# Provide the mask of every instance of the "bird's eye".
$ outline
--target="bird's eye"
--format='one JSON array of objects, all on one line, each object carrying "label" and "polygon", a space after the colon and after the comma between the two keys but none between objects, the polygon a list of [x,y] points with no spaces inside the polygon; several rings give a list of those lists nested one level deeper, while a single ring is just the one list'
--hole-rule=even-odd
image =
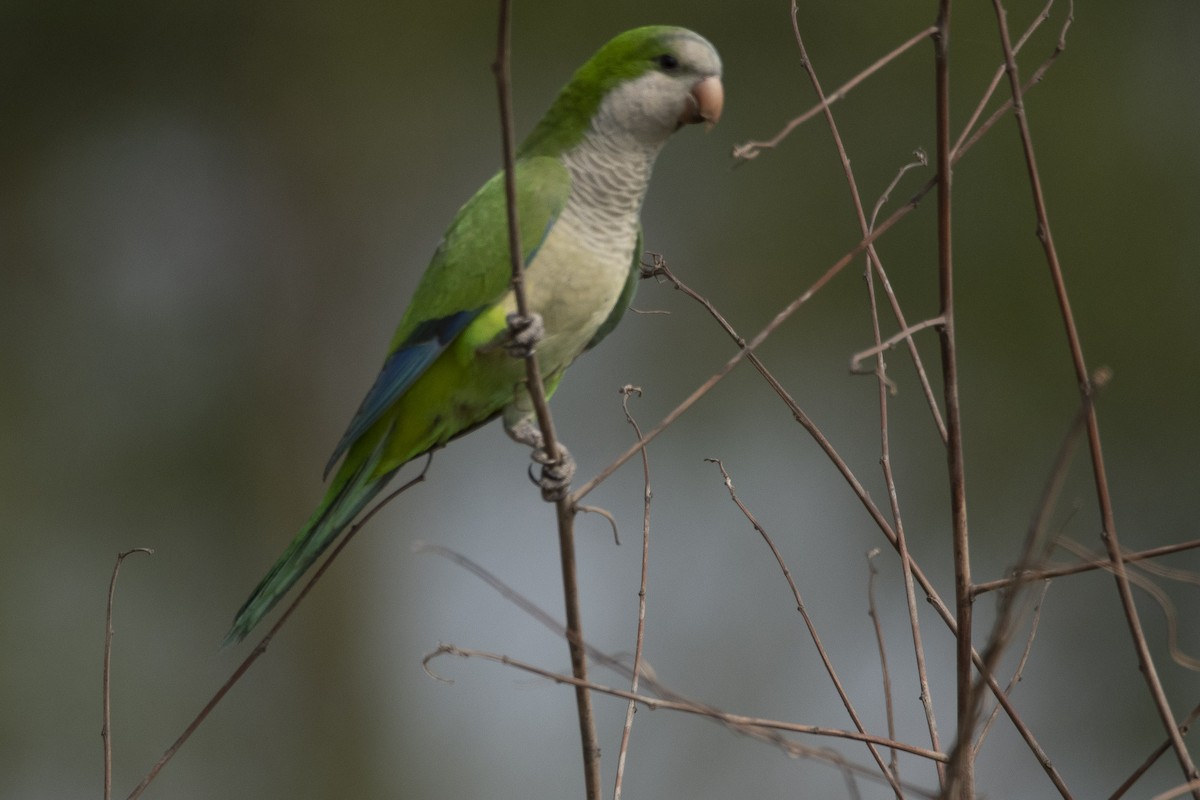
[{"label": "bird's eye", "polygon": [[674,56],[670,54],[661,54],[652,59],[662,69],[667,72],[675,72],[680,66],[678,59]]}]

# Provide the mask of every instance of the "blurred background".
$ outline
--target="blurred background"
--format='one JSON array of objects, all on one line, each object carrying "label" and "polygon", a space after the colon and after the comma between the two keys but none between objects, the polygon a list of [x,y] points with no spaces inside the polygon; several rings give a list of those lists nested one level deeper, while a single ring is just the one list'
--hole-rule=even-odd
[{"label": "blurred background", "polygon": [[[127,794],[251,647],[219,648],[234,612],[321,497],[323,464],[378,369],[388,338],[448,220],[500,161],[492,62],[495,3],[39,2],[9,0],[0,11],[0,797],[90,798],[101,795],[101,665],[106,587],[117,551],[153,547],[126,562],[117,588],[112,691],[116,796]],[[582,794],[573,694],[496,664],[444,659],[434,666],[452,685],[430,679],[420,660],[440,642],[487,649],[569,672],[566,645],[459,567],[412,549],[419,540],[458,549],[558,616],[562,603],[553,515],[526,478],[527,454],[493,425],[439,452],[427,482],[392,504],[351,546],[261,659],[162,774],[147,797],[568,797]],[[1027,100],[1052,221],[1089,363],[1114,370],[1099,409],[1121,540],[1131,550],[1195,538],[1200,253],[1200,4],[1080,3],[1064,55]],[[733,712],[849,728],[770,553],[730,501],[710,457],[723,459],[743,500],[772,534],[869,729],[885,732],[879,662],[867,610],[867,549],[883,546],[877,590],[902,738],[926,745],[897,560],[841,478],[755,373],[743,365],[650,447],[653,494],[646,657],[666,685]],[[815,101],[794,45],[786,2],[527,2],[515,4],[514,75],[518,130],[527,131],[576,67],[613,34],[644,23],[686,24],[713,40],[726,62],[727,113],[715,131],[683,130],[662,155],[645,209],[646,244],[749,337],[860,238],[840,165],[820,118],[756,161],[732,169],[732,145],[768,136]],[[955,170],[954,237],[969,500],[975,579],[999,578],[1011,565],[1078,396],[1039,244],[1015,126],[1006,119]],[[1078,797],[1107,796],[1162,739],[1109,576],[1095,572],[1054,582],[1015,703]],[[633,441],[616,389],[630,383],[646,390],[630,409],[649,428],[735,352],[703,310],[672,289],[644,281],[634,307],[616,333],[576,365],[552,406],[585,480]],[[875,380],[848,374],[849,357],[872,344],[861,265],[853,265],[777,332],[760,353],[884,506]],[[843,775],[695,718],[644,710],[636,716],[625,788],[629,797],[846,797]],[[918,147],[934,153],[931,47],[904,55],[835,109],[868,208]],[[643,477],[633,461],[588,498],[616,515],[623,545],[598,515],[578,520],[585,632],[594,645],[617,654],[634,649]],[[906,354],[891,353],[893,460],[911,548],[949,602],[952,592],[945,458]],[[936,7],[879,2],[802,4],[799,23],[827,92],[933,21]],[[933,197],[883,238],[879,249],[911,323],[937,314]],[[991,4],[957,4],[952,28],[953,131],[959,131],[1001,58]],[[991,798],[1049,797],[1053,792],[1033,758],[1001,720],[980,757],[978,787]],[[1086,455],[1074,460],[1053,530],[1101,549]],[[1200,680],[1168,659],[1165,618],[1143,593],[1138,599],[1166,689],[1180,716],[1200,701]],[[953,641],[922,601],[935,705],[947,739],[954,719]],[[611,786],[625,704],[597,697],[605,786]],[[1174,585],[1181,647],[1200,652],[1196,589]],[[1051,52],[1066,10],[1059,5],[1021,57],[1026,76]],[[1181,781],[1168,755],[1135,792],[1148,797]],[[900,758],[903,778],[932,788],[933,772],[915,757]],[[1042,3],[1008,2],[1013,31],[1023,30]],[[862,746],[805,738],[866,764]],[[933,173],[906,176],[891,209]],[[936,336],[926,331],[919,344],[936,374]],[[890,797],[887,789],[861,781],[862,797]],[[981,638],[995,601],[980,600]],[[1194,553],[1163,562],[1198,570]]]}]

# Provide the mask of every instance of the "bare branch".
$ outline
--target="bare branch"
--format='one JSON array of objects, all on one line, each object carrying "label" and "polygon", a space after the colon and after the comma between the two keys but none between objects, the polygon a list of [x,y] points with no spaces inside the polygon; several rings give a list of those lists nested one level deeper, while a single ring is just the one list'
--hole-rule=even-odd
[{"label": "bare branch", "polygon": [[[652,496],[648,455],[644,447],[641,454],[643,467],[643,529],[637,629],[630,692],[637,694],[642,667],[646,609],[650,522],[650,509]],[[614,791],[614,800],[620,800],[624,773],[634,715],[636,711],[636,702],[631,699],[628,705],[619,748]],[[641,429],[629,410],[628,401],[633,394],[642,395],[641,388],[627,385],[621,388],[623,410],[626,418],[639,440],[642,436]]]},{"label": "bare branch", "polygon": [[345,534],[269,630],[213,696],[177,739],[164,753],[129,796],[127,800],[134,800],[141,795],[161,770],[174,756],[228,692],[266,651],[273,638],[287,622],[295,610],[359,531],[383,508],[398,496],[424,480],[433,457],[430,453],[420,473],[387,495],[368,509],[362,516]]},{"label": "bare branch", "polygon": [[101,735],[103,747],[104,766],[103,781],[103,800],[111,800],[112,790],[112,751],[111,728],[111,653],[114,631],[112,621],[116,582],[122,562],[133,553],[144,553],[152,556],[154,550],[147,548],[139,547],[118,553],[114,564],[107,595],[105,621],[105,630],[103,654],[102,685],[102,724]]},{"label": "bare branch", "polygon": [[[739,498],[721,459],[707,458],[705,460],[716,465],[720,471],[726,488],[733,502],[764,540],[780,568],[791,591],[793,599],[827,673],[845,709],[859,733],[865,734],[865,729],[845,689],[834,668],[831,660],[808,613],[792,575],[783,558],[781,553],[766,530]],[[867,744],[872,756],[891,785],[898,798],[902,797],[902,792],[894,776],[886,765],[882,756],[873,745]]]},{"label": "bare branch", "polygon": [[[1185,780],[1191,782],[1200,779],[1200,774],[1175,724],[1175,718],[1160,679],[1141,624],[1128,575],[1124,567],[1122,550],[1118,537],[1102,448],[1098,420],[1092,398],[1093,389],[1067,292],[1059,257],[1054,243],[1028,121],[1024,110],[1023,91],[1007,25],[1007,14],[1000,0],[993,0],[1001,44],[1013,102],[1013,110],[1024,155],[1037,222],[1037,235],[1042,245],[1058,302],[1070,353],[1081,395],[1087,408],[1087,430],[1092,459],[1093,475],[1102,525],[1102,538],[1111,561],[1117,589],[1143,676],[1161,722],[1171,740]],[[1191,792],[1196,799],[1200,800],[1200,787]]]},{"label": "bare branch", "polygon": [[708,706],[699,706],[689,703],[636,694],[629,691],[590,682],[583,682],[572,676],[553,672],[503,655],[443,644],[423,659],[426,664],[443,655],[483,659],[513,667],[558,683],[584,687],[592,691],[633,701],[654,710],[671,710],[713,718],[727,725],[846,739],[884,747],[892,747],[932,761],[946,761],[946,754],[897,741],[858,732],[742,715],[719,711]]}]

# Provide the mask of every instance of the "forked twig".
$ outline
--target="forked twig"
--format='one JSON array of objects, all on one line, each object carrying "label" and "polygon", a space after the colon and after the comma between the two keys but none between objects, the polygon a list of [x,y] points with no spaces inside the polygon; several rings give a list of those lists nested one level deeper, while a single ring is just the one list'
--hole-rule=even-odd
[{"label": "forked twig", "polygon": [[[1176,664],[1193,671],[1200,671],[1200,660],[1184,651],[1179,645],[1178,618],[1175,605],[1166,592],[1151,579],[1140,574],[1137,569],[1145,570],[1146,565],[1140,565],[1126,571],[1131,583],[1137,586],[1152,597],[1162,611],[1166,625],[1168,651]],[[1057,546],[1064,548],[1078,557],[1092,561],[1097,561],[1096,555],[1081,545],[1065,537],[1060,537],[1056,542]],[[1111,565],[1105,569],[1111,573],[1114,569]]]},{"label": "forked twig", "polygon": [[[1050,585],[1050,581],[1044,581],[1038,599],[1034,605],[1029,630],[1021,656],[1015,669],[1005,689],[1006,696],[1010,696],[1017,683],[1021,680],[1025,668],[1028,662],[1040,623],[1041,611],[1045,597]],[[993,724],[999,716],[1000,707],[998,703],[993,708],[988,717],[980,727],[980,732],[973,745],[976,755],[979,753]]]},{"label": "forked twig", "polygon": [[[667,687],[648,668],[642,667],[640,682],[659,700],[668,700],[691,707],[698,714],[721,724],[733,732],[773,745],[790,757],[811,759],[835,766],[843,772],[881,783],[885,781],[876,768],[871,768],[848,761],[839,752],[825,748],[816,748],[785,738],[777,731],[768,728],[741,724],[717,707],[691,699]],[[414,552],[435,554],[445,557],[478,577],[532,618],[559,636],[567,636],[565,627],[551,615],[482,566],[462,554],[440,545],[418,543],[414,545]],[[633,671],[624,661],[585,642],[588,654],[592,661],[627,679],[632,679]],[[906,792],[924,797],[933,797],[932,793],[913,784],[899,782]],[[431,653],[425,661],[427,673],[438,680],[452,682],[429,669],[428,664],[438,653]]]},{"label": "forked twig", "polygon": [[[816,424],[796,402],[778,380],[753,353],[745,349],[739,351],[752,363],[788,408],[797,422],[804,428],[842,476],[868,515],[898,553],[903,545],[898,535],[844,459]],[[1072,795],[1051,759],[1013,705],[1004,695],[1003,689],[993,676],[981,672],[992,693],[1003,708],[1011,723],[1062,797],[1069,800]],[[932,582],[915,561],[910,561],[911,574],[936,613],[953,635],[956,631],[955,618]],[[645,436],[660,433],[717,380],[711,379]],[[734,342],[745,342],[706,299],[702,301],[712,312]],[[652,273],[663,275],[681,288],[686,288],[661,260]],[[584,488],[597,484],[623,462],[622,456]],[[977,670],[982,670],[982,658],[974,652],[972,658]],[[700,297],[689,289],[685,289],[689,296]],[[894,213],[890,219],[894,221],[898,217]],[[742,346],[747,349],[756,342]]]},{"label": "forked twig", "polygon": [[[1087,409],[1087,433],[1092,458],[1093,476],[1102,525],[1102,538],[1110,559],[1118,593],[1143,676],[1161,722],[1169,737],[1186,781],[1196,781],[1200,775],[1175,723],[1175,718],[1160,679],[1142,627],[1132,592],[1131,583],[1124,566],[1122,549],[1118,538],[1111,496],[1109,489],[1097,415],[1093,404],[1086,401],[1092,392],[1089,374],[1067,292],[1061,265],[1052,235],[1029,125],[1024,108],[1022,87],[1007,25],[1007,14],[1000,0],[992,0],[1012,96],[1014,114],[1024,155],[1037,223],[1037,232],[1051,276],[1077,381]],[[1192,791],[1193,796],[1200,800],[1200,786]]]},{"label": "forked twig", "polygon": [[[1156,748],[1138,768],[1134,771],[1107,800],[1120,800],[1141,778],[1156,762],[1160,757],[1171,749],[1172,744],[1169,736]],[[1188,733],[1190,727],[1200,716],[1200,705],[1197,705],[1178,726],[1180,733],[1184,734]]]},{"label": "forked twig", "polygon": [[732,155],[736,160],[747,161],[756,158],[763,150],[774,149],[798,127],[843,98],[854,88],[883,67],[934,34],[936,30],[935,26],[930,26],[917,33],[869,66],[826,97],[815,106],[790,121],[771,139],[763,141],[751,141],[734,147]]},{"label": "forked twig", "polygon": [[[891,462],[889,414],[889,392],[891,385],[886,373],[886,362],[881,348],[875,354],[880,422],[880,464],[888,494],[889,504],[895,529],[896,547],[900,560],[915,663],[920,691],[919,695],[932,746],[940,751],[941,746],[929,681],[912,570],[912,565],[899,502],[899,497]],[[875,287],[873,264],[877,269],[879,278],[899,322],[904,327],[905,321],[880,259],[870,258],[866,272],[868,296],[872,325],[872,335],[878,349],[881,344],[881,329]],[[947,431],[916,349],[915,342],[909,336],[908,345],[943,442],[947,440]],[[872,230],[887,197],[910,167],[928,162],[922,151],[917,161],[901,169],[875,205],[869,225]],[[944,766],[937,765],[939,785],[945,786]]]},{"label": "forked twig", "polygon": [[[1004,588],[1016,582],[1031,582],[1078,574],[1099,569],[1111,570],[1113,561],[1106,559],[1034,570],[1026,574],[1017,574],[987,582],[976,584],[974,588],[976,595]],[[1200,548],[1200,539],[1172,544],[1135,552],[1125,553],[1123,559],[1126,564],[1156,558],[1184,551]]]},{"label": "forked twig", "polygon": [[[859,732],[728,713],[705,706],[636,694],[629,691],[587,681],[586,688],[592,691],[632,701],[655,710],[671,710],[713,718],[730,726],[763,729],[845,739],[882,747],[892,747],[932,761],[946,761],[945,754],[899,741],[894,742],[885,738]],[[550,671],[505,655],[458,647],[450,644],[443,644],[424,658],[426,664],[443,655],[484,659],[516,668],[558,683],[580,686],[585,684],[576,677]]]},{"label": "forked twig", "polygon": [[[778,548],[765,528],[738,496],[731,478],[720,459],[706,458],[705,460],[716,465],[721,473],[724,484],[733,502],[766,543],[780,568],[791,591],[793,599],[825,669],[843,705],[857,730],[864,735],[866,731],[836,671],[802,599],[797,585]],[[898,798],[902,798],[902,792],[895,776],[887,766],[877,748],[873,744],[867,743],[871,754],[892,787]]]}]

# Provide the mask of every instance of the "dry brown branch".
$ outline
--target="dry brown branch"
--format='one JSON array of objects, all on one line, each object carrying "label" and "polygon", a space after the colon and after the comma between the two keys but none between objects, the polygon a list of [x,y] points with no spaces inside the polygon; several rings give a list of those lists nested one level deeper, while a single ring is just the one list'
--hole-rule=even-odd
[{"label": "dry brown branch", "polygon": [[[1005,688],[1005,695],[1010,696],[1016,685],[1020,680],[1029,659],[1039,626],[1042,606],[1046,594],[1050,585],[1050,581],[1044,581],[1038,598],[1033,607],[1029,629],[1023,650],[1013,674]],[[984,742],[992,726],[998,717],[1000,709],[998,703],[992,709],[986,720],[980,727],[980,733],[973,745],[976,755],[981,751]]]},{"label": "dry brown branch", "polygon": [[[1169,736],[1153,751],[1137,769],[1133,772],[1107,800],[1120,800],[1131,789],[1162,755],[1171,750],[1172,744]],[[1186,735],[1189,731],[1190,727],[1200,716],[1200,705],[1197,705],[1178,726],[1181,735]]]},{"label": "dry brown branch", "polygon": [[[1016,582],[1031,582],[1078,574],[1099,569],[1112,570],[1112,562],[1106,558],[1099,560],[1034,570],[1026,574],[1014,575],[975,585],[976,595],[1005,588]],[[1184,551],[1200,548],[1200,539],[1162,546],[1141,551],[1124,554],[1124,563],[1129,563],[1152,559]]]},{"label": "dry brown branch", "polygon": [[[1193,671],[1200,671],[1200,660],[1184,652],[1179,645],[1178,628],[1178,616],[1174,602],[1169,597],[1153,580],[1138,573],[1135,569],[1143,569],[1145,565],[1129,565],[1135,568],[1126,572],[1129,581],[1151,596],[1162,611],[1167,628],[1168,651],[1174,663]],[[1094,562],[1098,560],[1095,553],[1065,537],[1061,537],[1056,541],[1057,545],[1071,552],[1077,556]],[[1113,572],[1114,568],[1110,565],[1105,571]]]},{"label": "dry brown branch", "polygon": [[947,465],[950,494],[956,630],[956,686],[957,726],[955,743],[947,771],[946,796],[952,800],[969,800],[974,797],[974,762],[970,746],[975,722],[972,701],[972,656],[973,606],[971,594],[971,571],[961,412],[959,393],[953,279],[951,166],[949,64],[950,0],[940,0],[934,40],[937,195],[937,241],[940,313],[944,320],[938,331],[942,361],[943,397],[947,428]]},{"label": "dry brown branch", "polygon": [[732,156],[739,161],[746,161],[756,158],[764,150],[776,148],[793,131],[804,123],[843,98],[854,88],[883,67],[934,34],[936,30],[935,26],[930,26],[917,33],[869,66],[826,97],[817,105],[790,121],[771,139],[763,141],[751,141],[734,147]]},{"label": "dry brown branch", "polygon": [[1200,790],[1200,778],[1177,786],[1172,789],[1154,796],[1151,800],[1172,800],[1185,794],[1191,793],[1193,794]]},{"label": "dry brown branch", "polygon": [[[1138,614],[1118,537],[1095,407],[1090,400],[1093,389],[1067,292],[1061,265],[1053,238],[1029,125],[1024,108],[1022,87],[1007,24],[1007,13],[1000,0],[992,0],[1012,96],[1014,114],[1023,151],[1037,222],[1037,234],[1042,246],[1058,302],[1075,374],[1087,412],[1087,426],[1095,486],[1102,524],[1102,538],[1111,561],[1117,589],[1143,676],[1161,722],[1171,740],[1185,780],[1190,783],[1200,778],[1200,774],[1175,724],[1175,717],[1158,675]],[[1200,800],[1200,787],[1191,793]]]},{"label": "dry brown branch", "polygon": [[116,583],[121,565],[125,558],[135,553],[153,554],[153,549],[138,547],[118,553],[111,576],[107,595],[106,606],[102,677],[102,724],[101,733],[104,763],[103,780],[103,800],[110,800],[112,793],[112,751],[111,728],[111,654],[114,631],[113,626],[113,611]]},{"label": "dry brown branch", "polygon": [[[579,599],[574,540],[575,503],[566,490],[549,493],[543,485],[543,498],[555,502],[569,647],[573,673],[582,683],[576,688],[576,702],[580,733],[586,796],[590,800],[601,798],[600,751],[591,700],[586,687],[587,667]],[[518,315],[528,319],[530,312],[524,293],[523,268],[516,197],[511,90],[510,48],[511,34],[511,0],[500,0],[497,53],[493,66],[499,98],[512,285]],[[536,355],[532,347],[525,356],[526,387],[534,409],[542,436],[542,446],[548,460],[544,466],[551,466],[563,459],[558,444]]]},{"label": "dry brown branch", "polygon": [[[713,718],[728,725],[845,739],[882,747],[892,747],[932,761],[946,761],[947,755],[902,742],[858,732],[729,713],[706,706],[636,694],[626,690],[588,682],[585,687],[592,691],[636,702],[653,710],[671,710]],[[558,683],[578,686],[584,683],[572,676],[553,672],[504,655],[443,644],[424,658],[425,665],[444,654],[468,658],[477,658],[507,665]]]},{"label": "dry brown branch", "polygon": [[431,452],[419,474],[388,494],[368,509],[354,525],[348,530],[282,613],[276,622],[218,690],[176,740],[164,753],[126,800],[134,800],[141,795],[161,770],[174,756],[228,692],[266,651],[274,637],[288,621],[295,610],[359,531],[381,510],[394,499],[414,486],[424,481],[433,457]]},{"label": "dry brown branch", "polygon": [[[643,649],[645,630],[650,524],[650,510],[652,496],[648,455],[643,448],[642,453],[643,475],[643,529],[637,629],[630,692],[636,694],[639,687],[639,680],[642,669]],[[614,800],[621,800],[622,785],[634,715],[636,711],[636,702],[631,699],[628,705],[619,748],[614,791]],[[634,393],[641,397],[642,391],[639,387],[628,385],[621,388],[623,412],[639,441],[642,436],[641,429],[629,410],[628,401]]]},{"label": "dry brown branch", "polygon": [[[872,781],[885,782],[876,768],[871,768],[848,761],[839,752],[825,748],[814,748],[786,738],[777,731],[759,727],[743,725],[719,718],[725,713],[717,708],[689,698],[671,689],[658,680],[648,666],[643,666],[639,680],[655,697],[714,712],[706,716],[738,734],[773,745],[790,757],[811,759],[831,765],[841,770]],[[507,600],[560,637],[566,637],[566,628],[544,610],[480,565],[462,554],[440,545],[417,543],[414,547],[415,552],[439,555],[466,569],[489,585]],[[607,653],[585,642],[588,654],[594,663],[605,667],[624,678],[631,679],[633,674],[631,667],[615,656]],[[911,784],[900,782],[905,792],[931,798],[931,792]],[[439,681],[454,682],[429,670],[427,658],[425,672]]]},{"label": "dry brown branch", "polygon": [[[867,596],[868,600],[868,615],[872,622],[881,669],[881,678],[885,704],[885,712],[889,739],[896,739],[895,714],[887,652],[884,635],[877,609],[875,586],[878,571],[873,561],[881,552],[879,548],[872,548],[866,555],[868,570]],[[899,778],[898,763],[898,752],[891,748],[888,768],[893,775]]]},{"label": "dry brown branch", "polygon": [[[894,548],[900,551],[901,542],[897,534],[846,462],[819,428],[757,357],[744,348],[739,354],[744,353],[788,408],[794,418],[809,434],[837,469],[872,520]],[[1004,695],[1003,689],[993,676],[982,673],[989,689],[1001,705],[1013,726],[1062,797],[1069,799],[1072,795],[1052,761],[1016,709]],[[928,601],[953,636],[957,630],[954,616],[930,580],[916,562],[911,561],[911,573]],[[665,261],[658,259],[651,274],[661,275],[691,296],[696,297],[712,314],[736,343],[744,341],[710,303],[685,286],[667,267]],[[685,402],[671,413],[651,434],[659,432],[682,413],[690,403]],[[711,379],[688,398],[692,402],[717,381]],[[982,669],[982,658],[974,652],[972,658],[977,670]],[[603,477],[623,461],[618,459],[599,477]]]},{"label": "dry brown branch", "polygon": [[[881,346],[881,329],[872,263],[878,268],[878,276],[900,324],[904,327],[905,321],[880,259],[869,259],[866,272],[868,299],[872,324],[872,335],[877,347],[875,355],[880,415],[880,461],[895,530],[896,546],[901,565],[909,623],[918,678],[919,695],[933,749],[941,750],[941,745],[928,677],[925,652],[915,591],[913,583],[912,564],[899,503],[899,497],[891,462],[889,420],[889,390],[891,386],[886,373],[886,361]],[[909,336],[908,342],[929,406],[933,411],[942,441],[946,442],[947,432],[922,363],[917,355],[915,343]],[[887,198],[909,168],[928,163],[924,152],[919,152],[917,161],[901,169],[875,205],[868,228],[872,230]],[[944,766],[937,765],[939,785],[945,786]]]},{"label": "dry brown branch", "polygon": [[[706,458],[708,462],[717,465],[730,498],[766,543],[780,568],[789,587],[798,612],[801,616],[829,678],[857,731],[864,735],[866,731],[837,673],[808,612],[792,575],[778,548],[767,531],[738,496],[729,475],[720,459]],[[897,797],[902,799],[902,791],[894,776],[888,768],[877,748],[868,742],[868,747],[881,772],[891,785]]]}]

